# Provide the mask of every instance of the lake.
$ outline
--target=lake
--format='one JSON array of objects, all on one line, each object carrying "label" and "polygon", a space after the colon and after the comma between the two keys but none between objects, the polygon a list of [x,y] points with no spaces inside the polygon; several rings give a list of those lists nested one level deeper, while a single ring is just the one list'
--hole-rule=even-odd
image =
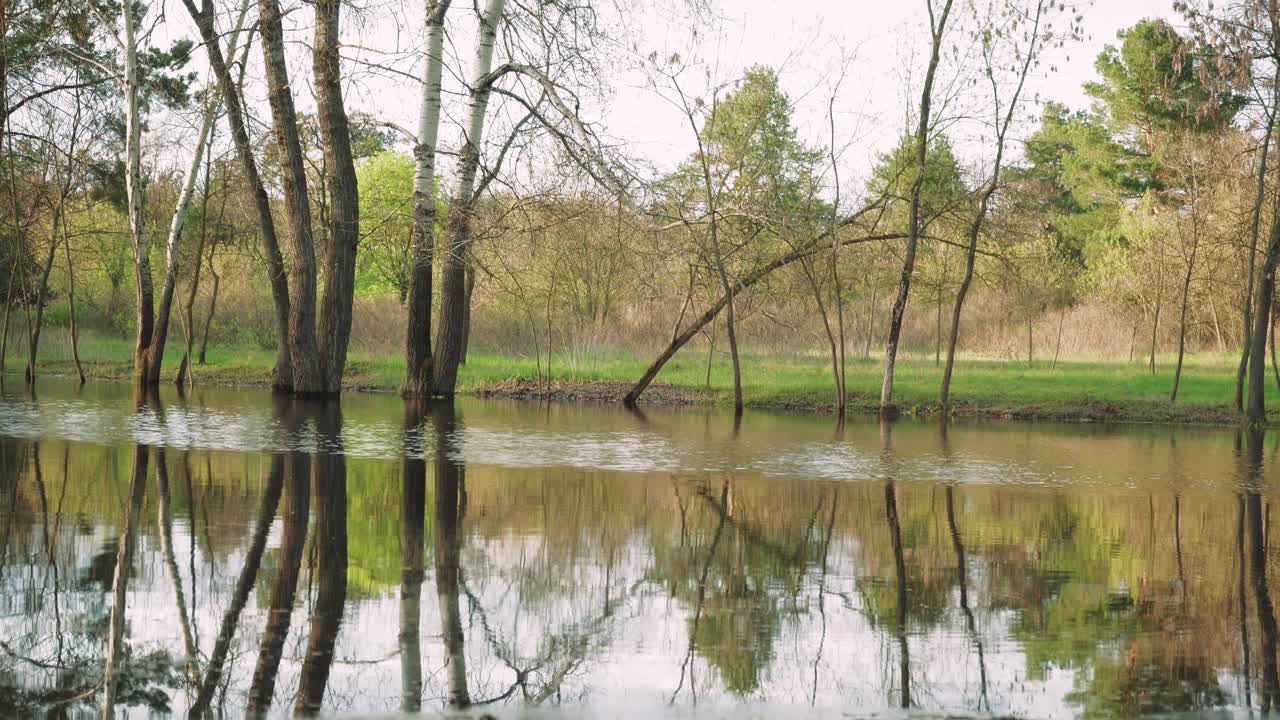
[{"label": "lake", "polygon": [[1278,436],[1212,428],[851,420],[839,429],[829,417],[748,412],[739,426],[721,411],[479,401],[407,404],[394,395],[348,394],[340,402],[273,398],[267,391],[200,387],[139,398],[128,385],[41,380],[31,392],[12,377],[0,397],[0,715],[68,717],[186,715],[193,709],[224,717],[467,711],[501,717],[832,717],[900,714],[1057,717],[1256,711],[1276,704],[1276,557],[1269,543]]}]

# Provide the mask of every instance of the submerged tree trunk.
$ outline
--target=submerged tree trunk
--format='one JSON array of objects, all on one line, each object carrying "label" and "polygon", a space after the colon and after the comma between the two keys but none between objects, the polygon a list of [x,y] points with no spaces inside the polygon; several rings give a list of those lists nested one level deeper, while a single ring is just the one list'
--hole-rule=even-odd
[{"label": "submerged tree trunk", "polygon": [[921,226],[920,210],[928,150],[932,91],[940,55],[942,41],[953,0],[946,0],[939,18],[935,21],[930,4],[931,52],[920,101],[918,125],[915,133],[916,174],[911,187],[909,212],[907,245],[896,298],[891,313],[888,339],[886,345],[883,378],[880,399],[880,413],[890,417],[897,412],[892,402],[894,372],[904,314],[909,296]]},{"label": "submerged tree trunk", "polygon": [[[1265,528],[1260,492],[1263,485],[1262,471],[1264,435],[1260,427],[1254,426],[1247,429],[1247,444],[1243,493],[1245,500],[1249,546],[1250,574],[1260,632],[1262,663],[1262,686],[1260,694],[1260,708],[1265,715],[1280,703],[1280,685],[1277,668],[1277,626],[1274,609],[1270,596],[1267,577],[1267,551]],[[1249,360],[1251,376],[1258,358],[1252,354]],[[1255,346],[1259,338],[1254,334],[1251,338]],[[1256,320],[1261,309],[1255,308]],[[1255,332],[1259,329],[1255,323]]]},{"label": "submerged tree trunk", "polygon": [[895,483],[891,480],[885,483],[886,513],[894,555],[896,595],[896,620],[895,631],[899,647],[900,707],[909,709],[912,705],[910,685],[909,652],[907,633],[907,609],[908,597],[904,547],[898,510]]},{"label": "submerged tree trunk", "polygon": [[473,85],[469,95],[467,124],[458,167],[457,182],[449,204],[446,250],[442,271],[441,314],[439,330],[431,371],[432,393],[449,397],[455,393],[458,368],[462,360],[464,325],[468,319],[466,308],[466,267],[472,235],[472,223],[475,204],[475,181],[478,168],[487,108],[494,79],[491,75],[498,24],[505,9],[505,0],[488,0],[482,15],[472,71]]},{"label": "submerged tree trunk", "polygon": [[234,588],[231,599],[222,617],[219,631],[210,654],[204,675],[188,713],[189,720],[198,720],[203,717],[222,681],[223,672],[230,648],[238,627],[240,616],[249,599],[256,582],[265,548],[282,493],[284,482],[284,455],[275,452],[272,456],[267,482],[263,492],[254,531],[245,554],[244,563]]},{"label": "submerged tree trunk", "polygon": [[275,143],[279,150],[284,201],[287,218],[290,263],[288,285],[290,291],[288,335],[293,372],[292,389],[299,393],[322,393],[328,389],[323,357],[316,336],[316,264],[312,233],[312,222],[305,167],[286,61],[279,0],[259,0],[261,36]]},{"label": "submerged tree trunk", "polygon": [[[299,688],[295,705],[295,714],[308,716],[319,714],[333,662],[337,635],[341,625],[347,592],[348,554],[347,531],[347,499],[345,457],[339,448],[335,451],[322,451],[316,454],[314,468],[315,510],[316,581],[318,585],[311,616],[311,627],[300,675]],[[340,438],[342,424],[340,408],[336,400],[326,400],[318,410],[316,425],[319,434],[326,438]]]},{"label": "submerged tree trunk", "polygon": [[340,392],[351,331],[357,246],[360,240],[358,186],[351,146],[349,126],[342,93],[339,50],[340,46],[340,12],[342,0],[316,0],[313,60],[320,134],[324,152],[324,171],[328,193],[329,217],[329,239],[325,264],[324,285],[317,330],[324,386],[323,390],[330,393]]},{"label": "submerged tree trunk", "polygon": [[413,218],[406,340],[406,374],[403,391],[406,396],[422,396],[430,393],[432,356],[431,339],[431,322],[436,209],[436,192],[435,157],[440,123],[443,59],[444,17],[451,0],[427,0],[426,15],[426,62],[424,66],[417,144],[414,148],[415,170],[413,185]]},{"label": "submerged tree trunk", "polygon": [[432,416],[438,451],[435,456],[435,498],[433,527],[434,535],[436,580],[447,675],[447,702],[450,708],[466,708],[471,704],[466,675],[466,658],[459,596],[461,587],[461,525],[465,478],[465,471],[455,452],[455,411],[451,402],[433,405]]},{"label": "submerged tree trunk", "polygon": [[[425,536],[426,463],[421,447],[406,451],[402,461],[401,550],[400,624],[398,638],[401,672],[401,710],[406,713],[416,713],[421,709],[423,685],[421,642],[421,597],[424,578]],[[406,400],[404,412],[404,430],[407,448],[413,446],[412,440],[418,438],[424,429],[425,409],[423,401],[411,398]],[[436,462],[442,460],[437,453]]]},{"label": "submerged tree trunk", "polygon": [[103,718],[113,718],[122,662],[125,651],[125,639],[128,587],[136,544],[137,527],[145,490],[150,448],[145,445],[138,444],[133,447],[132,469],[123,523],[120,531],[115,568],[113,573],[111,606],[108,624],[107,654],[104,668],[102,714]]},{"label": "submerged tree trunk", "polygon": [[[293,375],[290,333],[291,308],[288,279],[269,198],[258,170],[253,147],[248,135],[239,87],[232,79],[219,43],[212,0],[202,0],[198,9],[194,0],[183,0],[184,5],[197,25],[212,71],[219,80],[227,121],[240,163],[245,185],[250,194],[258,222],[272,295],[277,358],[272,379],[273,387],[278,390],[293,389]],[[274,15],[275,27],[279,31],[278,6]],[[200,364],[204,363],[204,348],[202,344]],[[206,323],[205,342],[209,329]],[[215,274],[215,300],[217,278]]]},{"label": "submerged tree trunk", "polygon": [[[267,618],[262,633],[261,643],[247,698],[246,715],[261,718],[269,711],[274,694],[275,683],[284,646],[289,630],[306,538],[309,514],[311,469],[309,455],[303,450],[291,449],[284,454],[284,498],[283,519],[276,574],[270,592]],[[277,400],[282,426],[286,432],[297,432],[302,426],[294,400]]]}]

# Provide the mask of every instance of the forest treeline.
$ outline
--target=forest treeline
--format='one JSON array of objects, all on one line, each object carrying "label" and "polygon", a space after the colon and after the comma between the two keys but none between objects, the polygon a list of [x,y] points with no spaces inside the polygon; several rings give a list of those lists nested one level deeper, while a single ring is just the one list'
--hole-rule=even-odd
[{"label": "forest treeline", "polygon": [[[736,77],[716,78],[701,59],[628,50],[613,9],[588,0],[452,5],[448,0],[425,0],[404,71],[354,59],[349,26],[360,21],[338,0],[283,6],[278,0],[232,3],[190,0],[166,13],[160,4],[25,0],[1,6],[0,294],[4,299],[0,362],[22,362],[29,381],[39,371],[41,332],[64,334],[82,381],[81,336],[130,337],[135,381],[156,384],[165,366],[184,384],[211,344],[272,348],[271,385],[282,393],[338,393],[352,345],[403,357],[406,396],[452,396],[470,348],[537,358],[539,373],[600,351],[654,358],[625,397],[636,403],[670,358],[695,347],[730,358],[739,411],[744,348],[829,356],[834,405],[843,413],[850,357],[883,357],[882,412],[894,413],[894,366],[902,351],[931,355],[943,369],[938,402],[947,410],[958,353],[1031,360],[1068,352],[1119,357],[1156,367],[1158,353],[1176,358],[1168,400],[1176,402],[1187,352],[1238,353],[1235,406],[1251,420],[1265,419],[1264,388],[1276,371],[1273,300],[1280,242],[1273,133],[1280,101],[1280,13],[1269,2],[1176,3],[1172,15],[1127,27],[1096,59],[1088,109],[1073,109],[1030,90],[1082,37],[1080,9],[1048,0],[925,0],[908,120],[865,177],[840,177],[857,134],[835,107],[859,80],[855,57],[827,85],[827,137],[819,143],[802,138],[779,69],[755,65]],[[588,109],[614,63],[644,74],[653,103],[681,115],[692,153],[675,167],[658,171],[608,135]],[[362,81],[395,88],[419,108],[417,127],[405,128],[344,96]],[[709,8],[689,5],[690,23],[705,22]]]}]

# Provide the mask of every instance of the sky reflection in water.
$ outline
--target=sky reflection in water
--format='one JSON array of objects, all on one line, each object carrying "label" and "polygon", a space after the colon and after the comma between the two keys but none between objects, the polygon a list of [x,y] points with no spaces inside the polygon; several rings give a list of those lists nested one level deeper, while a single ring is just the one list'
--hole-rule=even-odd
[{"label": "sky reflection in water", "polygon": [[1255,708],[1275,702],[1274,563],[1268,546],[1275,438],[1209,429],[953,423],[944,433],[934,424],[853,420],[838,432],[827,418],[750,413],[735,435],[731,417],[716,413],[465,401],[408,407],[392,395],[348,396],[340,405],[275,399],[264,392],[198,388],[184,399],[168,391],[136,410],[128,386],[96,384],[82,390],[48,379],[32,398],[10,386],[0,405],[0,706],[21,715],[64,707],[91,717],[109,701],[120,714],[186,713],[195,705],[236,717],[245,713],[433,711],[468,703],[502,715],[536,707],[578,715],[688,715],[696,709],[748,717],[909,711],[1062,717]]}]

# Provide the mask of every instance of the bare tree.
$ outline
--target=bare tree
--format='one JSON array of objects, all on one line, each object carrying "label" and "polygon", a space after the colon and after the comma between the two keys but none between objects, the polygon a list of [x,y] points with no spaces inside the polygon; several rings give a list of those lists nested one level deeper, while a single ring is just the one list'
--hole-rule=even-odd
[{"label": "bare tree", "polygon": [[[946,360],[939,395],[943,414],[947,413],[950,406],[950,390],[963,307],[974,276],[978,244],[993,196],[999,187],[1006,141],[1017,110],[1026,78],[1038,61],[1040,52],[1051,36],[1041,30],[1042,18],[1053,6],[1048,0],[1035,0],[1033,8],[1013,7],[1007,16],[1009,27],[983,28],[982,52],[985,72],[989,82],[994,116],[995,149],[990,174],[980,192],[977,208],[968,228],[964,275],[958,288],[953,308],[947,345]],[[1000,45],[1005,38],[1011,38],[1013,57],[1022,61],[1015,64],[1017,70],[1011,79],[1016,83],[1006,106],[1002,107],[999,66],[1005,58]],[[1024,35],[1026,46],[1017,45],[1020,26],[1029,21],[1031,29]]]},{"label": "bare tree", "polygon": [[880,400],[880,413],[891,417],[897,411],[892,402],[894,372],[903,319],[908,299],[921,227],[921,196],[924,183],[930,131],[930,116],[933,88],[944,35],[953,0],[945,0],[941,12],[935,15],[933,0],[926,0],[931,38],[930,58],[921,93],[918,122],[914,139],[916,155],[915,177],[911,186],[906,250],[896,298],[890,319],[889,333],[886,345],[883,379]]}]

